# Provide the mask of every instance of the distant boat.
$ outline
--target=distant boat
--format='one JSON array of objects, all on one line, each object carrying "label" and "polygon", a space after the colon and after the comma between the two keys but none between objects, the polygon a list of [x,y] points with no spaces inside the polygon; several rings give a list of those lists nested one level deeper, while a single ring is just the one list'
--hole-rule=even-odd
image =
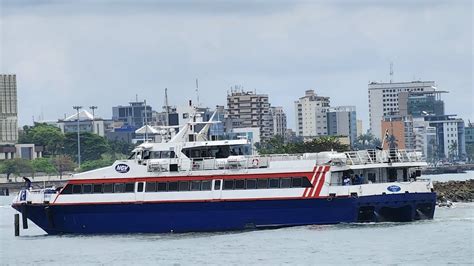
[{"label": "distant boat", "polygon": [[[436,198],[431,180],[420,178],[420,169],[426,166],[419,153],[400,150],[369,150],[340,153],[331,151],[296,155],[277,155],[261,156],[252,154],[250,141],[246,139],[210,141],[207,131],[213,122],[203,122],[199,114],[195,112],[190,119],[168,142],[156,143],[145,142],[134,149],[129,159],[116,161],[112,166],[74,175],[62,189],[21,190],[14,200],[12,206],[49,234],[159,233],[239,230],[261,228],[273,228],[302,225],[392,221],[401,222],[433,218]],[[201,125],[202,130],[195,132],[196,125]]]}]

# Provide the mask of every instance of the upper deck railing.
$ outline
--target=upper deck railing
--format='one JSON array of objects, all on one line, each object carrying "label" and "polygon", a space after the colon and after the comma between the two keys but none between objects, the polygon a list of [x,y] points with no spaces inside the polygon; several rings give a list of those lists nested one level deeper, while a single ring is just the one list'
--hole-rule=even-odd
[{"label": "upper deck railing", "polygon": [[417,162],[423,162],[424,160],[420,152],[412,151],[397,149],[392,149],[388,150],[366,150],[346,152],[345,153],[347,159],[346,164],[351,165],[359,165],[379,163],[394,163]]}]

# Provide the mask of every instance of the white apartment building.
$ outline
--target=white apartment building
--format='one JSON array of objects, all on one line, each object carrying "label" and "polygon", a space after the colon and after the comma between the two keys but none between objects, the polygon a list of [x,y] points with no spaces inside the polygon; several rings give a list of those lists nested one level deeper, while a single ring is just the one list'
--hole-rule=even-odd
[{"label": "white apartment building", "polygon": [[434,81],[413,81],[411,82],[406,82],[384,83],[372,82],[368,84],[369,115],[370,131],[377,137],[381,139],[383,134],[381,127],[381,122],[385,116],[396,115],[400,115],[399,102],[399,92],[418,92],[435,91],[436,89]]},{"label": "white apartment building", "polygon": [[0,145],[7,144],[15,144],[18,139],[18,125],[17,102],[17,90],[16,75],[12,74],[0,74]]},{"label": "white apartment building", "polygon": [[325,97],[319,96],[312,90],[307,90],[304,97],[300,97],[298,101],[295,101],[296,131],[297,136],[308,138],[319,136],[328,135],[327,120],[327,111],[328,111],[330,102],[329,97]]},{"label": "white apartment building", "polygon": [[285,113],[282,107],[270,107],[270,111],[273,121],[273,134],[275,135],[279,135],[285,137],[287,126],[287,118]]},{"label": "white apartment building", "polygon": [[255,92],[249,91],[245,91],[238,89],[230,91],[232,92],[227,95],[227,104],[228,118],[231,122],[231,128],[243,128],[256,127],[260,128],[260,136],[262,140],[267,140],[273,136],[273,121],[270,109],[270,105],[267,94],[258,94]]}]

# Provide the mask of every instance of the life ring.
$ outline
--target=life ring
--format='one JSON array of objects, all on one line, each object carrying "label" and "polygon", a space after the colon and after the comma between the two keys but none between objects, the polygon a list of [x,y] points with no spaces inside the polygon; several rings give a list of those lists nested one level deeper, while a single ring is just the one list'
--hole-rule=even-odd
[{"label": "life ring", "polygon": [[252,160],[252,164],[254,167],[258,167],[259,165],[259,159],[255,158]]}]

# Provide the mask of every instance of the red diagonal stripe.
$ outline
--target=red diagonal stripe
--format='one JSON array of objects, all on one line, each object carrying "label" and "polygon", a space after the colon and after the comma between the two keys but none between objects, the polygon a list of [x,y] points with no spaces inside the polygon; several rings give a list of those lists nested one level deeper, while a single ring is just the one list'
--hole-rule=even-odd
[{"label": "red diagonal stripe", "polygon": [[[315,166],[313,170],[313,174],[310,180],[308,180],[312,183],[313,183],[315,176],[319,168],[319,166]],[[314,184],[312,184],[312,187],[310,187],[306,188],[303,194],[303,197],[307,197],[307,194],[309,190],[313,187],[314,187]]]},{"label": "red diagonal stripe", "polygon": [[329,170],[330,166],[325,166],[323,170],[323,172],[321,176],[321,180],[319,184],[318,185],[315,195],[315,197],[319,197],[320,191],[321,193],[322,186],[323,186],[325,182],[325,178],[326,174]]},{"label": "red diagonal stripe", "polygon": [[308,197],[311,197],[316,189],[318,183],[320,179],[321,174],[324,167],[319,167],[316,174],[313,184],[313,187],[311,187],[309,193],[308,192]]}]

